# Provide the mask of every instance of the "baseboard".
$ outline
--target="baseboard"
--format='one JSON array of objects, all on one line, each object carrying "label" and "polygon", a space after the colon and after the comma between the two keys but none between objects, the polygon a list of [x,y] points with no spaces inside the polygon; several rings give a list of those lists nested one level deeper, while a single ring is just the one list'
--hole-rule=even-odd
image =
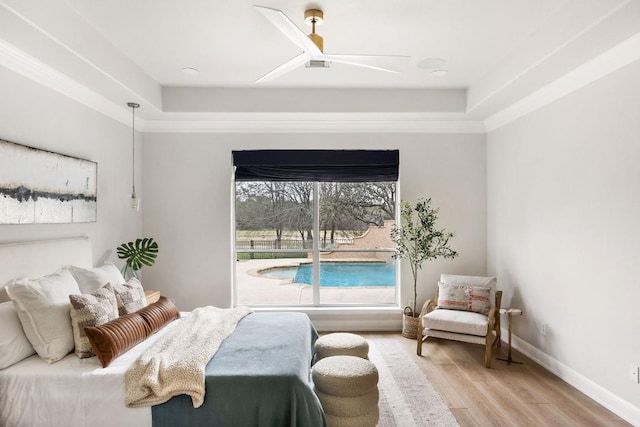
[{"label": "baseboard", "polygon": [[345,331],[354,332],[397,332],[399,335],[402,330],[402,323],[394,320],[384,320],[376,321],[366,320],[362,321],[354,320],[326,320],[313,319],[313,316],[310,316],[314,325],[319,332],[341,332]]},{"label": "baseboard", "polygon": [[308,315],[314,326],[319,332],[332,332],[349,331],[354,332],[363,331],[395,331],[399,333],[402,329],[402,309],[398,307],[302,307],[256,307],[255,311],[294,311],[306,313]]},{"label": "baseboard", "polygon": [[[589,379],[551,356],[547,354],[515,335],[512,335],[512,346],[523,354],[560,378],[631,424],[640,426],[640,409]],[[503,331],[502,339],[505,343],[508,339],[507,333]]]}]

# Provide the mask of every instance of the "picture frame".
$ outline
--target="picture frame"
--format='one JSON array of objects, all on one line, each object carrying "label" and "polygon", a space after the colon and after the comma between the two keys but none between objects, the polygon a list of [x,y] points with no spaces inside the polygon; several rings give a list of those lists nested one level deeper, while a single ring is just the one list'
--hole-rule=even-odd
[{"label": "picture frame", "polygon": [[0,224],[41,224],[64,223],[88,223],[97,221],[97,163],[91,161],[7,141],[0,139]]}]

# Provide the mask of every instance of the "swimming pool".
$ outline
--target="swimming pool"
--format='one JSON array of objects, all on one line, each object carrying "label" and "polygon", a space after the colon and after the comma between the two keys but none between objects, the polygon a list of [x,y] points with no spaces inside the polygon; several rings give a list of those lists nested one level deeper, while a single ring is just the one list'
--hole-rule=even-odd
[{"label": "swimming pool", "polygon": [[[320,287],[384,287],[395,286],[396,276],[396,272],[395,263],[388,264],[383,262],[322,262],[320,265]],[[294,283],[308,284],[312,284],[313,269],[311,264],[301,264],[296,267],[278,268],[270,269],[259,272],[263,275],[267,277],[283,279],[292,279]]]}]

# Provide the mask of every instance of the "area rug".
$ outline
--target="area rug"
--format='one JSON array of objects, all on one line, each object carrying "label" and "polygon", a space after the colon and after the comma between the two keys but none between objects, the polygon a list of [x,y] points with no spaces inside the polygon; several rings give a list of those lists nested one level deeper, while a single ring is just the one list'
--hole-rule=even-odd
[{"label": "area rug", "polygon": [[400,345],[392,341],[369,339],[369,358],[377,367],[379,374],[379,381],[378,385],[380,394],[379,403],[380,416],[378,426],[383,427],[438,426],[458,426],[457,421],[438,392],[434,388],[417,365]]}]

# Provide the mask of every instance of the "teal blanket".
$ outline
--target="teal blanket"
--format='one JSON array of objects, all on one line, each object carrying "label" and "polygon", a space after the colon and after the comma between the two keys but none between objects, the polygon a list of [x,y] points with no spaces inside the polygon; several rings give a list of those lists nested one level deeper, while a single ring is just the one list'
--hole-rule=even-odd
[{"label": "teal blanket", "polygon": [[176,396],[167,402],[152,407],[153,427],[204,426],[280,427],[285,426],[311,427],[327,425],[319,400],[310,387],[309,373],[313,357],[313,346],[318,336],[306,313],[254,313],[242,318],[233,334],[224,341],[205,369],[205,380],[206,392],[203,406],[194,410],[190,397],[183,395]]}]

